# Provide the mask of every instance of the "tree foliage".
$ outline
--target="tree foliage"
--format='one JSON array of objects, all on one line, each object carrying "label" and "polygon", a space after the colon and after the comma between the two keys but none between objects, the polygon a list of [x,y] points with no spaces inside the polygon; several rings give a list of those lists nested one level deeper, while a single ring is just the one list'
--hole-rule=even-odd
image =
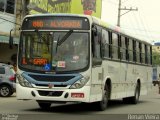
[{"label": "tree foliage", "polygon": [[160,66],[160,53],[157,52],[153,52],[152,55],[152,60],[153,66]]}]

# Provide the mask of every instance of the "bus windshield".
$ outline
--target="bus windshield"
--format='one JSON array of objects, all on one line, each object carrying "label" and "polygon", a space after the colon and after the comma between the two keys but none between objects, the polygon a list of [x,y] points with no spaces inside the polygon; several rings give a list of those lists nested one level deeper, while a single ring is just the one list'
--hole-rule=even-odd
[{"label": "bus windshield", "polygon": [[[21,37],[20,43],[19,58],[19,64],[22,69],[35,71],[46,72],[58,72],[73,71],[82,70],[86,68],[88,66],[89,62],[89,38],[88,33],[84,32],[73,32],[73,31],[68,34],[68,31],[62,32],[56,31],[58,32],[45,32],[40,31],[36,32],[22,32]],[[58,43],[62,42],[61,43],[61,44]]]}]

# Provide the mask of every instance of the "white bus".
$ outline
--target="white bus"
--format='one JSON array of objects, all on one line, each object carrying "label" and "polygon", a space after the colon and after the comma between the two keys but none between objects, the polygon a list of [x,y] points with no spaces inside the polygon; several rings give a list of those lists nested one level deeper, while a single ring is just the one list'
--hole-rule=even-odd
[{"label": "white bus", "polygon": [[126,34],[116,27],[111,26],[92,16],[69,14],[43,14],[39,15],[30,15],[25,17],[22,24],[20,35],[20,39],[18,57],[17,81],[16,85],[17,95],[17,99],[22,100],[36,100],[38,104],[42,109],[46,109],[50,108],[51,104],[55,102],[77,102],[94,103],[99,110],[105,110],[109,100],[122,98],[125,101],[129,101],[135,104],[138,102],[140,95],[146,94],[152,82],[152,64],[151,58],[152,54],[151,44],[137,39]]}]

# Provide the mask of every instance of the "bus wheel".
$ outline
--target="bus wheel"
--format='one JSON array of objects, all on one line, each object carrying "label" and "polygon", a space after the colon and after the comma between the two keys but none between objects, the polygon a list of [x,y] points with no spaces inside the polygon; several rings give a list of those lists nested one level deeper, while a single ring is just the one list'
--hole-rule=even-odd
[{"label": "bus wheel", "polygon": [[135,94],[132,98],[131,96],[131,100],[130,98],[132,104],[137,104],[139,100],[140,92],[140,85],[141,84],[137,83],[135,91]]},{"label": "bus wheel", "polygon": [[100,101],[96,103],[97,105],[98,110],[103,111],[107,108],[109,97],[109,90],[107,85],[106,83],[103,93],[102,101]]},{"label": "bus wheel", "polygon": [[38,101],[38,105],[39,105],[41,109],[46,110],[48,110],[50,108],[51,104],[52,103],[39,102]]},{"label": "bus wheel", "polygon": [[123,100],[125,103],[136,104],[138,103],[140,94],[140,85],[141,84],[137,83],[134,96],[125,98],[123,98]]}]

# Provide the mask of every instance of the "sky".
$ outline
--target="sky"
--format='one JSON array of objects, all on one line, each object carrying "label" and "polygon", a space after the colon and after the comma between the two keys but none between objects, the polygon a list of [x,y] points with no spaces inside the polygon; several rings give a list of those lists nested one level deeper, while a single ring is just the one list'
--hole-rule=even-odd
[{"label": "sky", "polygon": [[[122,3],[121,8],[125,8],[124,7],[128,8],[132,7],[134,9],[138,8],[138,11],[133,11],[129,12],[126,14],[121,16],[120,21],[120,27],[124,30],[130,34],[139,38],[143,40],[151,43],[160,41],[160,0],[121,0]],[[118,11],[118,6],[119,0],[102,0],[102,15],[101,19],[113,25],[117,25]],[[126,12],[125,10],[122,10],[121,13],[122,14]]]}]

